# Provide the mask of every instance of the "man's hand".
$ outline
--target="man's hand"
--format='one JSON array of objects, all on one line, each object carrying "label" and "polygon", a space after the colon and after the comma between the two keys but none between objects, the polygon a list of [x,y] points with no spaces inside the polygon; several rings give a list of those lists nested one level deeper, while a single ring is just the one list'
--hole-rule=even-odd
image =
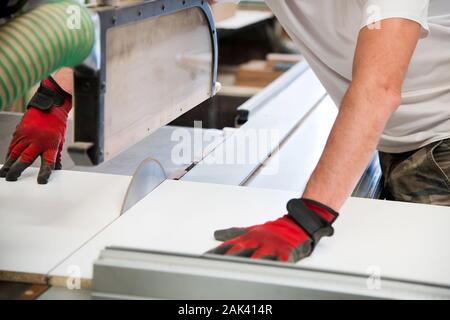
[{"label": "man's hand", "polygon": [[64,142],[67,123],[67,118],[72,106],[72,99],[71,95],[62,90],[56,82],[50,77],[42,81],[41,85],[29,104],[28,109],[16,130],[9,148],[6,161],[4,165],[0,170],[0,177],[5,177],[7,181],[16,181],[23,171],[34,162],[37,157],[41,155],[41,165],[37,180],[39,184],[45,184],[47,183],[53,169],[61,169],[61,153]]},{"label": "man's hand", "polygon": [[216,248],[208,252],[214,254],[247,257],[258,259],[273,260],[295,262],[310,255],[320,238],[324,236],[331,236],[333,232],[332,224],[339,214],[323,205],[314,201],[306,199],[294,199],[288,202],[287,207],[289,214],[282,217],[277,220],[258,225],[245,228],[234,228],[216,231],[214,235],[215,239],[224,243]]}]

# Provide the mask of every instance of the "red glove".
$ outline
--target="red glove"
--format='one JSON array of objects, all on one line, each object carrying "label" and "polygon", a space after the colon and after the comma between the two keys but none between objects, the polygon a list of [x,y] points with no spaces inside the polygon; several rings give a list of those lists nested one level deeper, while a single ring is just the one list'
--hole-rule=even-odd
[{"label": "red glove", "polygon": [[277,220],[258,225],[245,228],[234,228],[216,231],[214,234],[215,239],[221,241],[225,241],[222,245],[208,252],[213,254],[239,256],[260,259],[296,262],[305,257],[310,255],[320,238],[324,236],[331,236],[334,231],[331,225],[338,216],[337,212],[315,201],[306,199],[294,199],[289,201],[287,206],[289,214],[282,217]]},{"label": "red glove", "polygon": [[52,169],[61,169],[61,153],[64,142],[67,124],[67,118],[72,106],[72,96],[59,87],[59,86],[50,76],[42,81],[40,87],[29,103],[28,109],[13,136],[9,149],[6,161],[4,165],[0,170],[0,177],[5,177],[7,181],[16,181],[23,171],[34,162],[37,157],[41,155],[41,165],[37,180],[39,184],[46,184],[51,174]]}]

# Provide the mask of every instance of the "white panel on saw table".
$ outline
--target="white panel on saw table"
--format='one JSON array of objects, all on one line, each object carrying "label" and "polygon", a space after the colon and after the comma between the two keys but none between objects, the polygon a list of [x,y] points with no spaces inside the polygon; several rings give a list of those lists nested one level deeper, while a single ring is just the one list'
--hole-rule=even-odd
[{"label": "white panel on saw table", "polygon": [[320,158],[337,114],[337,107],[328,95],[314,110],[303,119],[299,125],[280,147],[252,176],[245,184],[245,186],[263,188],[273,188],[281,190],[294,190],[301,195],[310,177]]},{"label": "white panel on saw table", "polygon": [[[115,246],[193,254],[201,254],[220,243],[213,239],[214,230],[227,227],[252,225],[276,218],[285,213],[285,203],[296,194],[293,192],[178,181],[166,181],[128,212],[112,224],[50,274],[57,276],[67,276],[67,267],[75,265],[81,268],[82,277],[91,279],[93,262],[98,258],[100,250],[108,246]],[[387,277],[450,286],[450,251],[448,245],[450,238],[448,231],[450,224],[450,208],[373,200],[352,198],[347,203],[335,225],[336,233],[334,237],[323,239],[312,256],[300,262],[299,266],[325,270],[347,272],[364,275],[368,271],[379,270],[382,277]]]},{"label": "white panel on saw table", "polygon": [[54,171],[47,185],[38,185],[36,181],[38,169],[29,168],[22,175],[17,182],[8,182],[0,178],[0,271],[9,271],[29,273],[46,274],[108,224],[118,217],[123,199],[131,177],[69,171]]},{"label": "white panel on saw table", "polygon": [[[187,181],[202,182],[232,185],[240,185],[275,151],[280,143],[289,135],[309,112],[314,109],[325,96],[326,92],[320,82],[310,68],[302,74],[271,99],[260,109],[241,127],[231,135],[219,146],[187,173],[181,180]],[[250,138],[257,136],[256,141]],[[269,133],[275,134],[269,138]]]},{"label": "white panel on saw table", "polygon": [[101,250],[108,246],[117,246],[157,250],[181,253],[200,254],[219,244],[213,237],[213,233],[217,229],[235,225],[238,226],[264,222],[275,217],[285,210],[285,203],[295,194],[291,192],[209,184],[201,183],[167,180],[82,248],[50,274],[54,276],[67,276],[74,265],[80,268],[82,278],[92,278],[92,263],[97,259]]}]

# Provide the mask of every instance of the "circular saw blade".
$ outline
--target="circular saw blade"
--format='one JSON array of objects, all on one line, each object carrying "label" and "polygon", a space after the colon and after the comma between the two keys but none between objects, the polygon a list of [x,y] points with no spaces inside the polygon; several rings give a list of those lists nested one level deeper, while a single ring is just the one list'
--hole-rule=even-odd
[{"label": "circular saw blade", "polygon": [[132,207],[146,196],[164,181],[166,180],[166,174],[161,164],[156,160],[152,158],[148,158],[140,163],[133,176],[125,196],[121,211],[121,215],[126,211]]}]

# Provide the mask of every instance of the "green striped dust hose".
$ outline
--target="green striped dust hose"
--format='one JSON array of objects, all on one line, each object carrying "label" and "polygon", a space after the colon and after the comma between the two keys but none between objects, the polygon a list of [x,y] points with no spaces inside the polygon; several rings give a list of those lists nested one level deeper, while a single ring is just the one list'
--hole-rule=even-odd
[{"label": "green striped dust hose", "polygon": [[13,19],[0,27],[0,110],[7,106],[26,93],[29,88],[53,72],[62,67],[68,67],[77,65],[83,62],[91,52],[95,38],[94,26],[87,9],[76,2],[69,0],[53,1],[39,6]]}]

